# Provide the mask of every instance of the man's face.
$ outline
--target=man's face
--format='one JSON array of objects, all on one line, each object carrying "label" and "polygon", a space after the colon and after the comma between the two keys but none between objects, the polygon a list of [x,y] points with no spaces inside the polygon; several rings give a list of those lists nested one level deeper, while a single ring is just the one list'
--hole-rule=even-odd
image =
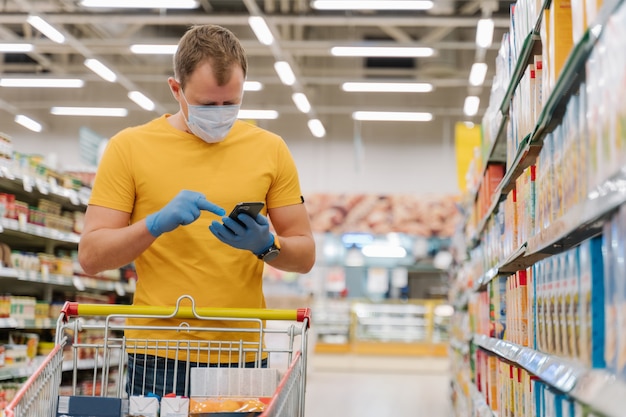
[{"label": "man's face", "polygon": [[[213,69],[208,61],[199,65],[189,78],[183,92],[180,87],[180,84],[176,83],[172,87],[174,94],[177,99],[186,118],[188,118],[187,105],[185,99],[189,105],[218,106],[241,104],[243,93],[244,78],[243,71],[239,65],[233,65],[230,76],[226,84],[219,86],[213,74]],[[179,96],[184,93],[184,97]]]}]

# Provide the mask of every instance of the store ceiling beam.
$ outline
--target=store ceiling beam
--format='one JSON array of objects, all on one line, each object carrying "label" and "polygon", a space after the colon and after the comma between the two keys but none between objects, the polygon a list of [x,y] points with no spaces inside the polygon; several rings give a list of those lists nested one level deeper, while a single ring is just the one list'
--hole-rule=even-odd
[{"label": "store ceiling beam", "polygon": [[[419,40],[426,43],[431,42],[436,42],[440,41],[450,34],[456,27],[445,25],[434,29]],[[459,14],[464,15],[472,15],[476,13],[480,10],[481,6],[481,0],[475,0],[467,3],[460,8]]]},{"label": "store ceiling beam", "polygon": [[[279,16],[266,16],[268,21],[276,25],[308,26],[363,27],[378,27],[382,26],[405,27],[438,27],[447,26],[453,28],[467,28],[476,27],[479,17],[429,16],[322,16],[281,15]],[[110,14],[106,13],[96,14],[70,14],[49,12],[46,16],[47,21],[52,24],[109,24],[114,23],[118,25],[126,24],[157,25],[155,26],[174,25],[187,26],[197,24],[218,24],[226,26],[248,26],[248,15],[232,15],[182,14],[170,15],[141,13],[143,14]],[[25,22],[29,14],[3,12],[0,16],[0,24],[19,24]],[[508,28],[510,22],[508,18],[494,17],[495,28]]]},{"label": "store ceiling beam", "polygon": [[[322,41],[304,40],[281,41],[280,45],[282,50],[298,56],[332,56],[330,51],[333,46],[342,45],[348,45],[353,41],[344,39]],[[93,53],[135,55],[130,51],[129,42],[133,41],[124,37],[115,39],[101,39],[85,38],[81,39],[81,44],[90,49]],[[476,46],[474,40],[470,41],[445,41],[430,43],[417,42],[401,43],[401,47],[430,47],[436,50],[474,50]],[[44,53],[74,53],[74,45],[68,44],[58,44],[46,39],[36,39],[32,41],[37,52]],[[255,40],[242,40],[241,42],[248,55],[261,56],[273,56],[271,49]],[[171,38],[141,38],[140,44],[177,44],[178,40]],[[379,42],[368,42],[368,46],[390,46],[390,42],[381,41]],[[499,47],[494,44],[490,49],[495,50]]]}]

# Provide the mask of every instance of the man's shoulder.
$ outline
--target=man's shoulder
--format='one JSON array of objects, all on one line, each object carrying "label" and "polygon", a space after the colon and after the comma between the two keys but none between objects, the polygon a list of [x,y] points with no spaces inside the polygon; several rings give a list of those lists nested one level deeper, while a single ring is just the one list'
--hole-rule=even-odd
[{"label": "man's shoulder", "polygon": [[283,142],[282,137],[275,133],[260,127],[254,124],[247,121],[238,120],[236,125],[237,129],[237,133],[242,136],[247,137],[254,136],[257,140],[261,139],[271,141]]},{"label": "man's shoulder", "polygon": [[152,133],[160,130],[163,123],[166,123],[166,120],[164,116],[162,116],[151,120],[143,124],[127,127],[115,134],[112,140],[119,141],[136,140]]}]

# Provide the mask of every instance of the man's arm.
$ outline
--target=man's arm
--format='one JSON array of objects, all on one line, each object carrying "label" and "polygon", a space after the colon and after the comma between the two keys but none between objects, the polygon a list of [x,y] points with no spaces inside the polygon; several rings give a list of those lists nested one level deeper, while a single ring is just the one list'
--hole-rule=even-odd
[{"label": "man's arm", "polygon": [[297,204],[278,208],[269,209],[268,213],[275,230],[281,248],[279,256],[272,261],[268,262],[273,267],[286,271],[302,273],[306,273],[310,271],[315,262],[315,244],[310,226],[309,217],[304,204]]},{"label": "man's arm", "polygon": [[156,238],[148,231],[145,219],[129,226],[130,214],[125,212],[99,206],[89,205],[85,215],[85,226],[79,243],[78,254],[79,263],[87,274],[95,274],[102,271],[121,267],[130,263],[153,243]]}]

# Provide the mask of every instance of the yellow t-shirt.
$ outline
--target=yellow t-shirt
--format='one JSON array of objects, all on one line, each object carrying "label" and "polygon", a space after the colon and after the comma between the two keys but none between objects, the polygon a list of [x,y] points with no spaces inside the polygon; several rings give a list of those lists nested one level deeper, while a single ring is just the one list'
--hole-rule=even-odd
[{"label": "yellow t-shirt", "polygon": [[[286,144],[279,136],[245,122],[237,121],[224,141],[212,145],[171,126],[165,115],[143,125],[125,129],[110,140],[98,170],[89,204],[110,208],[130,213],[132,224],[159,210],[184,189],[200,192],[210,201],[229,212],[239,201],[264,201],[267,209],[303,203],[296,167]],[[219,241],[208,229],[209,224],[220,217],[203,211],[200,218],[191,224],[162,235],[135,260],[138,277],[134,305],[173,306],[181,295],[192,295],[198,307],[265,308],[262,287],[262,273],[264,264],[248,251],[236,249]],[[139,339],[258,340],[258,336],[231,332],[175,332],[158,329],[150,331],[127,329],[126,338]],[[194,327],[254,327],[258,325],[227,321],[185,321]],[[145,320],[129,320],[126,325],[177,326],[179,320]],[[229,359],[223,354],[219,357],[222,362],[236,361],[237,355]],[[212,353],[211,362],[217,361],[217,353]]]}]

